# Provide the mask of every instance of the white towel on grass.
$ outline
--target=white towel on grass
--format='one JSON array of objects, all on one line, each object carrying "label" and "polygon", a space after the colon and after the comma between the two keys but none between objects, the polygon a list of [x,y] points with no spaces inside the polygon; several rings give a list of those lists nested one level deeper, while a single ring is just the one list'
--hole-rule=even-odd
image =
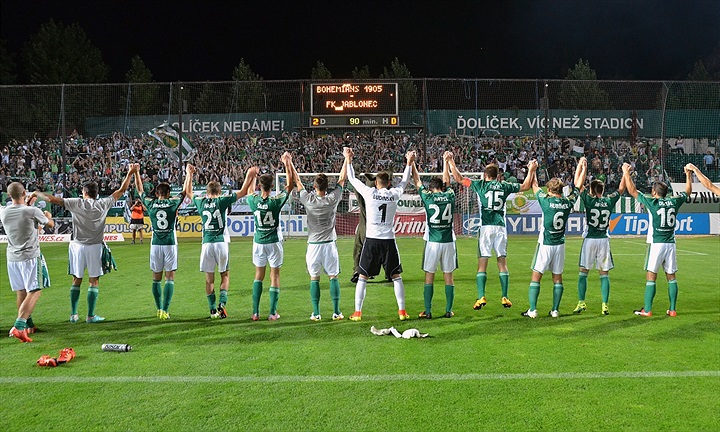
[{"label": "white towel on grass", "polygon": [[415,338],[424,338],[428,336],[427,334],[420,333],[418,329],[410,329],[406,330],[401,333],[396,329],[392,327],[385,329],[378,329],[372,325],[370,331],[374,334],[379,336],[391,334],[397,338],[402,338],[406,339]]}]

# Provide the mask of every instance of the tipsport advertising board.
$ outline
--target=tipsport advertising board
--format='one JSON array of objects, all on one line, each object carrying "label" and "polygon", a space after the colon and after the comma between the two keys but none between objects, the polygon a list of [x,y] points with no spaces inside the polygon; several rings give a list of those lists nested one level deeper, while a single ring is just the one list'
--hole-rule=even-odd
[{"label": "tipsport advertising board", "polygon": [[[643,214],[613,214],[609,220],[609,235],[643,235],[647,234],[650,222],[647,213]],[[706,213],[681,213],[677,215],[676,234],[681,235],[697,235],[718,234],[711,231],[711,215]],[[542,215],[538,214],[523,214],[521,215],[506,215],[506,225],[508,234],[523,234],[538,235],[540,230]],[[571,214],[568,219],[566,231],[566,235],[581,235],[587,226],[584,214]],[[463,215],[462,233],[466,235],[476,235],[481,225],[480,214]]]}]

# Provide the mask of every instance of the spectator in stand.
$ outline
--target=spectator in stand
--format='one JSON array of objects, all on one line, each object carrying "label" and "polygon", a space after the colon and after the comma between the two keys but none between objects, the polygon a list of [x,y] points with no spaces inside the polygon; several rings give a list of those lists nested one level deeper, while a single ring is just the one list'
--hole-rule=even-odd
[{"label": "spectator in stand", "polygon": [[707,150],[706,154],[703,157],[703,161],[705,165],[706,171],[709,174],[715,170],[715,166],[714,165],[715,159],[713,155],[711,150]]}]

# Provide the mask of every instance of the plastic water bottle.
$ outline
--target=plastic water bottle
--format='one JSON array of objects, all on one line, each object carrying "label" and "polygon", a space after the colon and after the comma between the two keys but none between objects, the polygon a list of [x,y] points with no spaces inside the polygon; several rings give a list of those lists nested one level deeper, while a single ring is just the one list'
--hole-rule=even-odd
[{"label": "plastic water bottle", "polygon": [[119,352],[127,352],[132,350],[132,346],[128,344],[103,344],[102,346],[102,350],[104,351]]}]

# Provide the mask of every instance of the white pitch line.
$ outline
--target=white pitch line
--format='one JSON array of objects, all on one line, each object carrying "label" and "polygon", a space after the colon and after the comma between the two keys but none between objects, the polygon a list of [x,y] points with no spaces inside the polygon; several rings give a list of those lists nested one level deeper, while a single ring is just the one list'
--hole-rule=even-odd
[{"label": "white pitch line", "polygon": [[55,383],[66,384],[89,384],[98,383],[102,384],[119,383],[180,383],[203,384],[214,381],[241,383],[321,383],[326,382],[335,383],[404,381],[402,382],[431,381],[439,382],[446,381],[496,381],[519,380],[567,380],[590,379],[625,379],[720,377],[720,371],[638,371],[569,373],[527,373],[505,374],[407,374],[385,375],[295,376],[291,375],[279,376],[140,376],[75,377],[71,376],[45,377],[0,377],[0,384],[51,384]]},{"label": "white pitch line", "polygon": [[[707,256],[710,254],[699,252],[676,248],[676,251],[681,252],[683,252],[695,255],[703,256]],[[645,242],[640,242],[634,241],[624,240],[624,242],[634,244],[638,244],[647,245],[647,243]]]}]

